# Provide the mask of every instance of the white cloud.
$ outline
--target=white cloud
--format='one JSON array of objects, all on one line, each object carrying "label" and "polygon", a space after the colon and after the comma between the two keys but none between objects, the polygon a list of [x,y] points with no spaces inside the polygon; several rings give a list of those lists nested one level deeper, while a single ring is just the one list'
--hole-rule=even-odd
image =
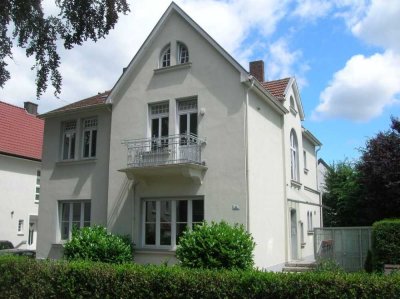
[{"label": "white cloud", "polygon": [[400,1],[396,0],[373,0],[371,4],[367,9],[365,17],[360,19],[354,23],[351,29],[354,35],[362,39],[371,44],[377,45],[387,49],[387,48],[395,50],[400,54]]},{"label": "white cloud", "polygon": [[293,51],[289,49],[288,40],[282,38],[269,45],[269,54],[266,58],[266,76],[268,80],[277,79],[287,77],[296,76],[297,83],[301,86],[306,85],[305,73],[309,70],[308,64],[303,61],[303,53],[299,50],[295,50]]},{"label": "white cloud", "polygon": [[318,18],[326,16],[329,12],[333,6],[333,1],[319,0],[297,0],[296,7],[292,14],[295,16],[301,17],[301,18],[309,20],[314,20]]},{"label": "white cloud", "polygon": [[332,81],[320,95],[321,101],[313,113],[312,118],[315,119],[338,118],[343,118],[356,121],[367,121],[380,115],[384,108],[396,102],[400,93],[400,55],[391,51],[387,51],[383,54],[376,54],[370,57],[359,55],[354,56],[348,61],[343,69],[335,73]]},{"label": "white cloud", "polygon": [[368,57],[361,55],[355,55],[348,60],[344,68],[335,73],[330,83],[320,94],[320,103],[312,114],[314,119],[335,118],[344,118],[356,121],[367,121],[373,118],[380,116],[385,108],[398,101],[400,92],[400,0],[374,0],[370,1],[358,0],[342,0],[335,3],[338,7],[346,9],[335,14],[344,18],[348,27],[355,36],[368,43],[379,46],[384,49],[383,53],[377,53]]}]

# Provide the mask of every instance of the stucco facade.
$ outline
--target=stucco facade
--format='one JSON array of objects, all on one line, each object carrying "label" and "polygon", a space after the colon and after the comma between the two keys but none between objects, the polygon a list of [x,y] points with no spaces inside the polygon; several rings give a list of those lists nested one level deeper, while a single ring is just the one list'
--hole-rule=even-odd
[{"label": "stucco facade", "polygon": [[39,201],[36,200],[37,174],[41,167],[41,163],[37,161],[0,154],[0,186],[1,190],[0,203],[1,207],[0,212],[0,240],[7,240],[12,242],[14,246],[23,249],[36,249],[37,222],[38,208]]},{"label": "stucco facade", "polygon": [[[294,208],[297,214],[296,225],[307,221],[308,213],[318,213],[319,198],[316,189],[316,162],[315,141],[306,134],[301,126],[302,119],[291,114],[289,104],[276,98],[242,67],[173,2],[125,71],[96,113],[85,108],[52,112],[43,116],[46,120],[43,166],[42,203],[39,213],[40,243],[38,254],[41,258],[61,256],[60,229],[67,221],[59,205],[65,201],[91,201],[90,224],[103,224],[112,232],[131,236],[136,246],[135,261],[141,263],[175,262],[175,253],[182,227],[194,225],[200,221],[224,221],[242,224],[253,235],[256,245],[254,254],[256,267],[278,270],[289,260],[309,257],[312,252],[312,235],[307,235],[305,245],[298,243],[298,255],[292,257],[290,249],[290,213]],[[71,161],[60,161],[67,120],[85,119],[94,115],[98,117],[97,157],[89,161],[75,156]],[[290,171],[289,133],[294,128],[299,139],[299,151],[308,153],[308,174],[301,174],[293,189]],[[76,149],[80,148],[78,135]],[[312,202],[315,206],[310,206],[304,202]],[[75,132],[83,131],[74,127]]]}]

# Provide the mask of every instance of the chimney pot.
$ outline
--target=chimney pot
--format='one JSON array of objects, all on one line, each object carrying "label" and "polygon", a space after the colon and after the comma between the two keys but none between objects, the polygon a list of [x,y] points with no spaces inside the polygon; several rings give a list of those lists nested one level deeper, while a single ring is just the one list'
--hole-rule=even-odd
[{"label": "chimney pot", "polygon": [[249,63],[249,68],[250,74],[254,76],[259,82],[264,82],[264,62],[263,60],[259,60],[257,61],[253,61]]},{"label": "chimney pot", "polygon": [[27,101],[25,102],[24,103],[24,109],[29,113],[33,115],[37,115],[38,114],[37,110],[38,106],[39,105],[34,103]]}]

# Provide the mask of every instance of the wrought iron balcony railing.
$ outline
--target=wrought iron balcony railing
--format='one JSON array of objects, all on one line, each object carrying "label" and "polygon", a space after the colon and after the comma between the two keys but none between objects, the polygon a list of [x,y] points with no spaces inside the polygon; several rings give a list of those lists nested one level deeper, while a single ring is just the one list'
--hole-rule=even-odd
[{"label": "wrought iron balcony railing", "polygon": [[195,164],[202,164],[201,155],[201,148],[205,141],[192,134],[181,134],[179,135],[175,135],[163,137],[127,140],[122,143],[127,146],[128,154],[128,159],[127,163],[128,167],[136,168],[162,165],[190,163]]}]

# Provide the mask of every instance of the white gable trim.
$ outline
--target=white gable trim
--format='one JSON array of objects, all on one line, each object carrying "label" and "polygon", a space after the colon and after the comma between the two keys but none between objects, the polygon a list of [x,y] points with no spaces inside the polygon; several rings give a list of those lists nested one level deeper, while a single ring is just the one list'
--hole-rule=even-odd
[{"label": "white gable trim", "polygon": [[291,87],[293,87],[293,90],[295,95],[295,99],[297,107],[301,121],[304,121],[305,117],[300,94],[297,83],[295,77],[291,77],[287,85],[284,94],[286,99],[286,97]]},{"label": "white gable trim", "polygon": [[153,41],[158,32],[171,14],[175,12],[188,22],[200,35],[204,38],[227,60],[240,72],[241,76],[241,81],[247,80],[249,73],[225,50],[205,31],[188,15],[179,7],[176,3],[172,2],[151,32],[136,54],[130,62],[124,73],[120,77],[112,89],[107,99],[106,103],[112,103],[114,98],[126,81],[132,71],[145,53],[147,49]]}]

